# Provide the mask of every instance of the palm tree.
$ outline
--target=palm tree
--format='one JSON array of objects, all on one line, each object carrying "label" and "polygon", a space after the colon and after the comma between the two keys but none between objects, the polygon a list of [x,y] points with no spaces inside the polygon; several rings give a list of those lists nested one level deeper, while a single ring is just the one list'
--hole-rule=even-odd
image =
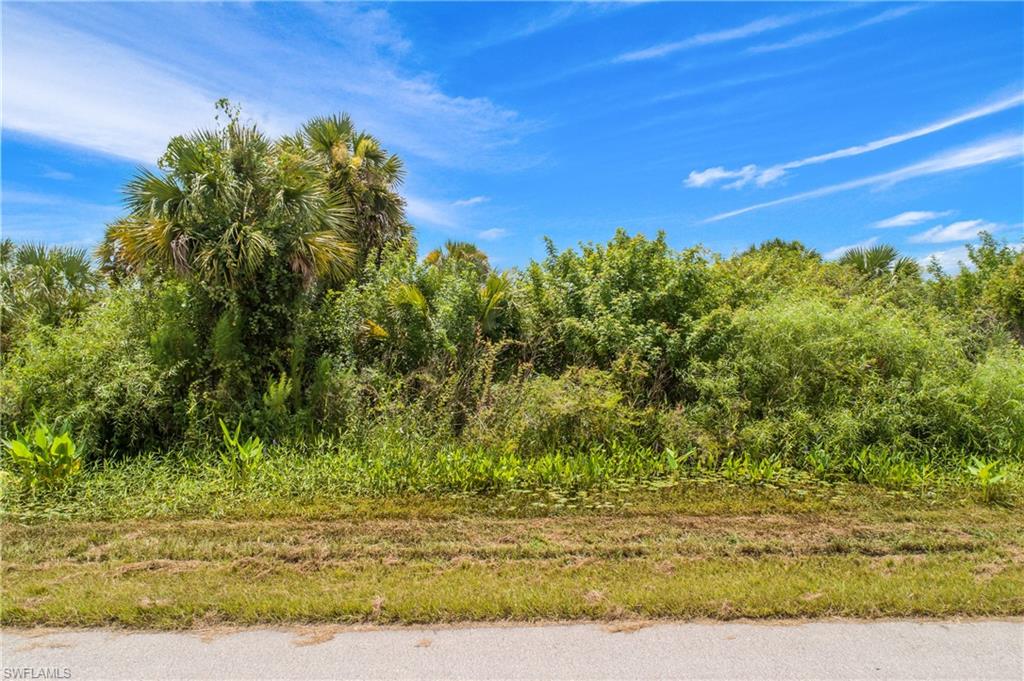
[{"label": "palm tree", "polygon": [[482,333],[489,337],[494,336],[499,329],[503,315],[509,306],[509,293],[511,289],[511,283],[506,272],[499,274],[491,272],[479,290],[480,306],[478,319]]},{"label": "palm tree", "polygon": [[405,201],[397,192],[404,177],[403,164],[397,156],[386,152],[376,138],[364,132],[357,132],[350,118],[343,114],[311,119],[295,137],[289,138],[288,144],[308,152],[326,175],[328,184],[331,188],[344,194],[352,207],[355,236],[359,246],[358,260],[361,267],[371,256],[379,270],[385,247],[405,241],[411,234],[412,230],[405,217]]},{"label": "palm tree", "polygon": [[308,286],[318,279],[337,281],[350,274],[355,264],[356,247],[350,238],[352,211],[343,194],[332,189],[315,163],[289,145],[273,143],[253,126],[242,125],[234,116],[223,130],[201,132],[173,138],[159,164],[166,171],[160,175],[143,169],[126,185],[128,216],[110,225],[98,253],[110,269],[136,273],[150,268],[199,281],[209,286],[238,290],[252,285],[264,270],[282,262]]},{"label": "palm tree", "polygon": [[0,242],[0,314],[4,329],[3,347],[8,347],[18,328],[31,317],[45,324],[56,326],[82,312],[94,297],[100,286],[100,278],[85,250],[73,248],[35,244],[16,245],[8,238]]},{"label": "palm tree", "polygon": [[240,123],[237,111],[222,101],[217,105],[230,115],[225,127],[173,138],[159,163],[160,173],[140,170],[125,188],[128,215],[109,226],[99,254],[111,272],[171,277],[186,281],[196,299],[187,319],[200,337],[208,339],[210,358],[219,371],[223,389],[241,399],[252,382],[263,385],[266,375],[276,375],[290,360],[296,321],[310,298],[303,294],[319,282],[339,284],[352,274],[357,264],[358,246],[352,236],[352,210],[344,193],[332,188],[318,162],[288,140],[272,141],[254,126]]},{"label": "palm tree", "polygon": [[866,248],[860,247],[849,249],[836,261],[841,265],[852,267],[867,278],[876,278],[888,275],[895,277],[916,276],[919,272],[919,266],[913,259],[906,257],[901,257],[896,249],[890,245],[882,244]]},{"label": "palm tree", "polygon": [[431,265],[440,267],[453,262],[466,262],[472,264],[481,276],[485,275],[490,269],[488,257],[485,252],[472,243],[448,240],[441,249],[434,249],[425,256],[424,262]]}]

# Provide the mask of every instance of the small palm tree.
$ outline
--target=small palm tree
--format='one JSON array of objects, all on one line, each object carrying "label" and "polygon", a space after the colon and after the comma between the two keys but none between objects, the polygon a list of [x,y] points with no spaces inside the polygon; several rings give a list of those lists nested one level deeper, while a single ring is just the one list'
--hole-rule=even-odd
[{"label": "small palm tree", "polygon": [[485,275],[490,269],[488,255],[472,243],[448,240],[441,249],[434,249],[425,256],[424,260],[427,264],[440,267],[452,262],[466,262],[472,264],[481,276]]},{"label": "small palm tree", "polygon": [[0,307],[5,337],[3,342],[4,348],[10,344],[12,330],[16,336],[16,329],[31,317],[47,325],[58,325],[82,312],[99,290],[101,279],[86,251],[82,249],[36,244],[15,245],[11,240],[5,239],[0,244]]},{"label": "small palm tree", "polygon": [[867,248],[859,247],[848,250],[837,260],[839,264],[854,268],[867,278],[876,278],[888,275],[895,277],[914,276],[919,275],[919,266],[912,258],[901,257],[896,249],[890,245],[882,244]]},{"label": "small palm tree", "polygon": [[261,383],[289,360],[295,323],[314,283],[341,284],[356,270],[359,248],[352,232],[352,210],[344,193],[332,187],[318,160],[288,140],[271,141],[254,126],[239,122],[237,111],[224,101],[217,105],[229,115],[225,127],[173,138],[159,163],[160,173],[140,170],[125,188],[128,215],[109,226],[99,253],[109,271],[131,275],[150,273],[185,280],[200,303],[191,308],[197,313],[189,320],[199,337],[208,339],[211,361],[222,371],[223,387],[241,400],[250,382]]},{"label": "small palm tree", "polygon": [[511,289],[511,283],[506,272],[499,274],[490,272],[487,277],[479,292],[480,299],[479,318],[480,329],[485,336],[492,336],[498,331],[503,315],[509,305],[509,293]]}]

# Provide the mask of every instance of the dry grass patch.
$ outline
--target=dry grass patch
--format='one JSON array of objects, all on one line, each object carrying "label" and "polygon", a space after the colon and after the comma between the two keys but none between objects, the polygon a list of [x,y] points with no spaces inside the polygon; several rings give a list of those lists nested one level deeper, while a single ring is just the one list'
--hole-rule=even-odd
[{"label": "dry grass patch", "polygon": [[226,624],[329,622],[421,623],[489,620],[646,619],[669,617],[752,617],[1024,615],[1024,528],[1013,510],[977,507],[936,509],[838,508],[825,512],[695,515],[680,507],[646,512],[573,514],[536,517],[498,517],[479,512],[404,519],[389,517],[147,520],[4,524],[3,622],[9,625],[193,627]]}]

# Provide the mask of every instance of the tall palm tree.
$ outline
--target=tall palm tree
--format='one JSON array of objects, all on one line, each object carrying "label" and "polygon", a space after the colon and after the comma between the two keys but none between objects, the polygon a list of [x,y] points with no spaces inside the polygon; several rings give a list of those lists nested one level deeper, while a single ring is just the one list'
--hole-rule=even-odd
[{"label": "tall palm tree", "polygon": [[372,258],[377,268],[381,265],[384,249],[390,245],[400,243],[411,235],[412,230],[405,216],[405,200],[397,193],[404,177],[404,167],[398,156],[386,152],[377,139],[364,132],[357,132],[350,118],[344,114],[315,118],[309,121],[296,136],[287,140],[291,147],[307,151],[325,173],[329,187],[344,194],[352,208],[355,237],[359,246],[359,266]]},{"label": "tall palm tree", "polygon": [[110,225],[98,253],[108,267],[134,273],[149,267],[197,280],[211,286],[237,290],[250,286],[264,269],[282,261],[308,286],[318,279],[340,280],[353,270],[357,250],[350,237],[352,211],[343,194],[331,188],[316,164],[287,144],[275,144],[256,129],[232,118],[224,129],[174,137],[160,163],[165,172],[158,174],[143,169],[126,185],[128,216]]},{"label": "tall palm tree", "polygon": [[845,252],[837,261],[841,265],[852,267],[866,277],[871,278],[877,278],[888,275],[896,277],[913,276],[919,274],[919,266],[913,259],[906,257],[901,257],[896,249],[890,245],[882,244],[866,248],[862,247],[853,248]]}]

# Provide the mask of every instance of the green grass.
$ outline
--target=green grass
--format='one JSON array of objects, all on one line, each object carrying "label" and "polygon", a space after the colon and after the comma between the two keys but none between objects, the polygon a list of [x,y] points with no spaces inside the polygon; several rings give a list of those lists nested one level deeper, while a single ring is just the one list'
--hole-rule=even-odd
[{"label": "green grass", "polygon": [[301,452],[278,447],[244,480],[229,473],[213,454],[147,456],[87,469],[73,485],[60,491],[27,490],[8,475],[4,485],[2,623],[6,625],[174,627],[289,622],[429,622],[683,617],[848,617],[1024,615],[1024,524],[1020,523],[1021,491],[1016,468],[994,496],[957,472],[902,478],[886,485],[824,479],[807,471],[742,460],[711,468],[647,450],[612,450],[602,462],[592,453],[499,459],[478,450],[404,448],[358,453],[340,448]]},{"label": "green grass", "polygon": [[975,505],[936,507],[870,491],[841,499],[796,502],[773,490],[741,490],[732,505],[723,504],[723,488],[698,487],[623,494],[616,509],[508,509],[483,500],[429,498],[355,499],[301,515],[220,519],[183,517],[152,520],[4,522],[2,619],[4,625],[173,627],[291,622],[427,622],[649,618],[969,616],[1024,615],[1024,529],[1015,510]]},{"label": "green grass", "polygon": [[219,517],[264,518],[277,516],[330,514],[357,499],[374,499],[399,513],[409,498],[456,500],[468,509],[481,508],[492,514],[518,515],[577,510],[594,512],[656,502],[662,489],[690,498],[709,512],[755,512],[751,504],[771,500],[774,509],[803,510],[834,504],[895,497],[917,505],[963,505],[984,501],[1009,507],[1024,506],[1024,474],[1019,463],[1008,462],[1001,468],[1006,478],[984,489],[968,470],[943,468],[877,452],[869,456],[833,457],[803,469],[783,465],[777,460],[734,457],[708,463],[691,454],[615,445],[596,447],[589,451],[543,453],[530,457],[454,445],[438,445],[393,437],[371,441],[366,447],[327,439],[272,446],[253,469],[241,475],[224,464],[215,447],[198,454],[180,451],[143,455],[91,465],[72,485],[61,489],[27,489],[14,474],[0,472],[4,518],[28,522],[59,519],[98,520],[171,517]]}]

